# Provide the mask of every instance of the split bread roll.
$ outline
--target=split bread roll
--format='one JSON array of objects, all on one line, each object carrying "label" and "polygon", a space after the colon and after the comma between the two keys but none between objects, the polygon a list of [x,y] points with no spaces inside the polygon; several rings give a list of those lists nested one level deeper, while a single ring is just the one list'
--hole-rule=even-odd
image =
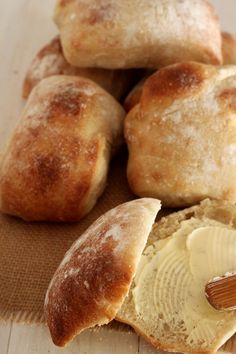
[{"label": "split bread roll", "polygon": [[136,68],[140,67],[155,68],[178,62],[190,60],[213,64],[222,64],[221,39],[221,33],[218,19],[212,6],[207,0],[129,0],[122,0],[118,1],[112,0],[72,0],[68,1],[62,0],[57,0],[54,18],[59,29],[64,53],[67,60],[70,64],[80,67],[100,67],[112,69],[123,68]]},{"label": "split bread roll", "polygon": [[112,156],[122,143],[123,122],[125,113],[120,104],[110,95],[99,86],[88,79],[69,76],[53,76],[42,81],[35,88],[31,94],[21,117],[3,155],[0,167],[0,210],[5,213],[17,216],[30,221],[46,220],[71,222],[79,220],[90,211],[105,188],[109,162]]},{"label": "split bread roll", "polygon": [[57,36],[41,49],[34,59],[26,75],[23,86],[23,93],[22,91],[23,98],[27,98],[32,90],[42,79],[55,75],[68,75],[84,77],[94,81],[102,87],[117,99],[120,100],[125,96],[132,85],[136,82],[140,75],[140,73],[136,70],[109,70],[97,68],[80,68],[70,65],[66,60],[63,53],[59,36]]},{"label": "split bread roll", "polygon": [[227,32],[223,32],[222,35],[222,45],[223,63],[226,65],[231,64],[236,65],[236,36]]},{"label": "split bread roll", "polygon": [[[84,330],[93,326],[106,324],[113,319],[129,324],[141,335],[156,347],[164,350],[193,353],[212,354],[236,332],[236,311],[222,312],[215,309],[208,303],[205,293],[205,284],[214,277],[236,269],[236,205],[224,202],[205,200],[199,205],[164,217],[151,228],[160,207],[160,201],[149,198],[143,198],[119,206],[109,211],[98,219],[71,247],[54,275],[47,292],[45,300],[45,314],[52,338],[56,345],[63,346]],[[231,338],[224,348],[233,353],[236,348],[235,338]]]},{"label": "split bread roll", "polygon": [[135,194],[142,197],[154,197],[162,200],[163,204],[170,207],[179,207],[195,204],[208,197],[236,202],[236,162],[235,158],[236,144],[236,127],[235,123],[236,101],[236,66],[217,67],[193,62],[175,64],[161,69],[147,79],[144,85],[140,102],[130,111],[125,120],[125,135],[129,151],[129,157],[127,173],[130,187]]},{"label": "split bread roll", "polygon": [[109,211],[92,224],[83,235],[78,238],[66,255],[56,272],[49,286],[45,301],[45,314],[52,338],[56,345],[63,346],[75,336],[87,328],[108,323],[115,317],[127,294],[138,265],[139,259],[144,248],[153,223],[160,208],[160,201],[154,199],[144,198],[123,204]]},{"label": "split bread roll", "polygon": [[[236,269],[236,206],[225,202],[205,200],[200,205],[175,213],[163,218],[155,224],[150,235],[145,249],[139,263],[137,271],[128,295],[116,317],[120,321],[130,325],[156,347],[166,351],[194,353],[215,353],[236,331],[236,311],[222,312],[215,309],[206,301],[205,286],[208,281],[214,277]],[[224,348],[234,353],[236,349],[236,342],[233,337]]]}]

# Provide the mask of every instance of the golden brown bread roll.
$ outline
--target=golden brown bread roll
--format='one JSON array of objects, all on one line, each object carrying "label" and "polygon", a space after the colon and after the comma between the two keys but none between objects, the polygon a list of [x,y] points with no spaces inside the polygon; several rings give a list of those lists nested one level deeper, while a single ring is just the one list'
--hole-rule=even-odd
[{"label": "golden brown bread roll", "polygon": [[144,198],[123,204],[109,211],[92,224],[85,232],[72,246],[65,256],[61,264],[57,270],[49,286],[45,300],[45,314],[52,338],[56,345],[63,346],[76,335],[87,328],[108,323],[115,317],[127,294],[137,267],[139,259],[144,248],[153,223],[160,208],[160,202],[154,199]]},{"label": "golden brown bread roll", "polygon": [[236,65],[236,36],[230,33],[226,32],[222,32],[222,45],[223,63],[226,65],[231,64]]},{"label": "golden brown bread roll", "polygon": [[236,162],[235,158],[236,146],[236,126],[235,121],[236,103],[236,66],[216,67],[193,62],[187,62],[174,65],[161,69],[150,77],[145,82],[140,103],[130,111],[125,121],[125,135],[129,150],[128,178],[131,189],[137,195],[142,197],[146,196],[159,198],[166,206],[177,207],[194,204],[208,197],[236,202]]},{"label": "golden brown bread roll", "polygon": [[63,53],[59,37],[57,36],[41,49],[34,59],[26,75],[23,86],[23,98],[27,98],[34,87],[44,78],[55,75],[68,75],[85,77],[94,81],[119,100],[122,99],[132,85],[136,82],[139,77],[140,73],[138,70],[111,70],[92,68],[80,68],[70,65],[66,60]]},{"label": "golden brown bread roll", "polygon": [[123,109],[113,97],[92,81],[88,79],[69,76],[55,76],[42,80],[32,92],[16,128],[3,156],[0,167],[0,210],[5,213],[21,217],[26,220],[44,220],[73,222],[77,221],[90,211],[105,188],[108,167],[111,156],[121,144],[122,140],[123,121],[125,113]]},{"label": "golden brown bread roll", "polygon": [[66,59],[73,65],[81,67],[128,68],[142,67],[155,68],[182,61],[193,60],[206,63],[217,64],[222,63],[221,42],[221,36],[219,22],[212,5],[206,0],[133,0],[129,1],[125,0],[116,1],[112,0],[57,0],[54,18],[60,32],[63,49]]}]

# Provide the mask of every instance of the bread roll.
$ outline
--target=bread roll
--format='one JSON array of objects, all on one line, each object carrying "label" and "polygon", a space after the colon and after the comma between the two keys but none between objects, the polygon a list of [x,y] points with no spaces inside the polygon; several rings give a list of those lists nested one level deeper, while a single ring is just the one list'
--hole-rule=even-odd
[{"label": "bread roll", "polygon": [[124,111],[117,101],[99,86],[88,79],[69,76],[53,76],[42,81],[32,92],[16,128],[3,156],[0,167],[0,210],[5,213],[17,216],[30,221],[42,220],[71,222],[79,220],[92,209],[105,187],[108,167],[111,156],[121,144],[123,127]]},{"label": "bread roll", "polygon": [[68,75],[85,77],[94,81],[119,100],[123,98],[131,87],[136,82],[140,75],[139,70],[110,70],[91,68],[81,68],[75,67],[69,64],[64,57],[59,37],[57,36],[41,49],[34,59],[26,75],[23,86],[23,98],[27,98],[32,90],[42,79],[55,75]]},{"label": "bread roll", "polygon": [[[198,279],[194,277],[194,285],[189,282],[191,271],[194,275],[194,262],[198,262],[198,270],[203,281],[209,271],[217,275],[223,262],[228,268],[231,259],[230,267],[235,266],[235,256],[227,242],[229,234],[235,238],[230,240],[236,243],[236,206],[227,202],[206,200],[199,205],[164,217],[154,225],[141,259],[128,295],[116,317],[117,320],[131,325],[135,330],[156,347],[166,351],[194,353],[215,353],[221,344],[231,337],[236,330],[236,311],[225,313],[213,309],[206,300],[203,287],[196,287],[193,298],[191,293],[193,286],[199,283]],[[219,228],[221,232],[225,232],[223,239],[217,234],[218,241],[212,248],[212,243],[205,233],[206,240],[197,244],[200,250],[194,249],[199,258],[194,258],[194,252],[191,253],[191,258],[187,259],[185,254],[191,251],[191,241],[187,245],[187,251],[182,243],[187,236],[193,232],[199,237],[204,228],[214,231]],[[234,336],[223,348],[235,354],[236,344]],[[200,251],[206,252],[204,262],[200,256]],[[178,237],[179,244],[175,243],[172,251],[173,240]],[[199,306],[197,312],[194,306],[197,302]],[[193,329],[189,328],[194,320]],[[188,305],[192,301],[192,308]],[[189,273],[185,272],[185,266]],[[180,275],[185,273],[184,278]],[[184,300],[182,294],[186,295]],[[154,277],[156,281],[151,281]],[[209,253],[207,258],[207,249]],[[225,242],[221,243],[224,238]]]},{"label": "bread roll", "polygon": [[159,198],[168,207],[180,207],[195,204],[208,197],[236,202],[236,161],[235,157],[236,145],[236,126],[235,121],[236,103],[236,66],[216,67],[193,62],[187,62],[174,65],[161,69],[150,77],[145,82],[140,103],[131,110],[125,120],[125,135],[129,150],[128,178],[131,189],[137,195],[142,197],[146,196]]},{"label": "bread roll", "polygon": [[152,199],[141,199],[123,204],[109,211],[98,219],[71,247],[56,272],[49,286],[45,301],[45,314],[52,338],[56,345],[63,346],[75,336],[85,329],[98,325],[106,324],[112,320],[121,306],[128,291],[137,267],[138,262],[145,245],[153,223],[160,208],[160,201]]},{"label": "bread roll", "polygon": [[223,32],[222,35],[222,44],[223,62],[226,65],[232,64],[230,65],[236,65],[236,36],[227,32]]},{"label": "bread roll", "polygon": [[221,36],[219,22],[214,10],[208,1],[204,0],[123,0],[118,1],[112,0],[57,0],[54,18],[59,29],[64,53],[68,62],[79,67],[100,67],[112,69],[116,68],[137,68],[141,67],[152,68],[189,60],[193,60],[205,63],[218,64],[222,63],[221,42]]}]

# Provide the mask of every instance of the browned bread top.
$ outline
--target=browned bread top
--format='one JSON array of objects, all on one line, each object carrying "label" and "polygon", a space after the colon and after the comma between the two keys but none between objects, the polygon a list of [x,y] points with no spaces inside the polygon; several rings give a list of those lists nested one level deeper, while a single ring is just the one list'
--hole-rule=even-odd
[{"label": "browned bread top", "polygon": [[35,87],[31,94],[21,117],[3,155],[0,171],[0,208],[2,212],[18,216],[26,220],[35,221],[39,220],[60,221],[77,221],[90,211],[105,188],[109,162],[112,155],[118,148],[122,141],[123,120],[125,113],[123,109],[115,99],[98,85],[88,79],[69,76],[54,76],[44,80]]},{"label": "browned bread top", "polygon": [[236,66],[225,66],[219,67],[193,62],[187,62],[169,66],[161,69],[147,79],[144,85],[140,102],[130,111],[125,120],[125,135],[129,150],[128,175],[129,183],[134,193],[142,197],[155,197],[161,199],[164,205],[172,207],[181,207],[194,204],[208,197],[236,202],[236,188],[235,184],[236,172],[235,161],[236,137],[235,124]]},{"label": "browned bread top", "polygon": [[77,334],[87,328],[107,323],[113,319],[122,304],[130,286],[153,223],[160,208],[160,202],[154,199],[144,198],[123,204],[109,211],[98,219],[73,245],[66,255],[54,276],[49,287],[45,301],[45,313],[54,343],[62,347]]}]

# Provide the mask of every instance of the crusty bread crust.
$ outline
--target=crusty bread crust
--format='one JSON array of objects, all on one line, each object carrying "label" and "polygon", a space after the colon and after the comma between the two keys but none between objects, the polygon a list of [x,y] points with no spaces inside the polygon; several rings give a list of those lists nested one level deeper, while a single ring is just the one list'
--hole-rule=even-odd
[{"label": "crusty bread crust", "polygon": [[109,162],[113,153],[119,148],[122,142],[123,119],[126,113],[115,99],[98,85],[88,79],[69,76],[54,76],[44,80],[37,85],[32,92],[16,128],[4,154],[0,168],[0,210],[5,213],[21,217],[26,220],[35,221],[41,220],[74,222],[79,220],[90,211],[105,188]]},{"label": "crusty bread crust", "polygon": [[222,32],[222,45],[223,61],[224,65],[236,65],[236,36],[230,33],[226,32]]},{"label": "crusty bread crust", "polygon": [[109,211],[101,217],[78,239],[67,253],[53,278],[49,287],[45,301],[45,313],[47,321],[55,345],[63,346],[76,335],[87,328],[107,323],[113,319],[122,304],[130,286],[153,223],[160,208],[160,202],[154,199],[144,198],[123,204]]},{"label": "crusty bread crust", "polygon": [[236,66],[217,67],[194,62],[187,62],[173,65],[163,68],[152,75],[145,81],[140,102],[128,114],[125,120],[125,136],[129,151],[129,158],[127,172],[129,184],[133,192],[140,197],[152,197],[159,198],[166,207],[184,207],[196,204],[207,198],[223,200],[236,201],[236,187],[235,182],[236,174],[235,155],[236,139],[235,128]]},{"label": "crusty bread crust", "polygon": [[[160,239],[164,239],[170,236],[178,230],[181,226],[181,222],[189,219],[193,217],[201,220],[205,219],[211,219],[222,223],[236,229],[236,205],[222,201],[215,201],[207,199],[197,205],[174,213],[162,218],[156,223],[154,225],[148,239],[147,247]],[[134,302],[131,293],[130,291],[128,296],[127,296],[121,309],[116,316],[116,320],[128,324],[133,327],[136,332],[142,336],[155,347],[166,351],[173,352],[178,351],[199,354],[199,351],[189,350],[189,347],[183,347],[183,343],[175,343],[172,347],[163,342],[161,342],[156,338],[150,337],[144,331],[140,329],[140,326],[135,314],[134,307]],[[223,346],[222,350],[233,353],[236,351],[236,337],[234,336]],[[209,351],[203,351],[204,354],[212,354],[215,352]]]},{"label": "crusty bread crust", "polygon": [[66,60],[63,53],[59,36],[57,36],[41,49],[33,60],[27,72],[23,85],[22,94],[23,98],[27,98],[34,87],[43,79],[55,75],[62,75],[79,76],[87,78],[97,83],[117,99],[119,100],[124,98],[128,91],[137,80],[140,74],[138,70],[109,70],[98,68],[81,68],[70,65]]},{"label": "crusty bread crust", "polygon": [[104,1],[92,0],[57,0],[54,18],[59,29],[64,53],[67,60],[73,65],[81,67],[126,68],[155,68],[183,61],[193,60],[206,63],[217,64],[222,64],[221,39],[219,21],[214,9],[208,0],[160,0],[156,1],[150,0],[108,0]]}]

